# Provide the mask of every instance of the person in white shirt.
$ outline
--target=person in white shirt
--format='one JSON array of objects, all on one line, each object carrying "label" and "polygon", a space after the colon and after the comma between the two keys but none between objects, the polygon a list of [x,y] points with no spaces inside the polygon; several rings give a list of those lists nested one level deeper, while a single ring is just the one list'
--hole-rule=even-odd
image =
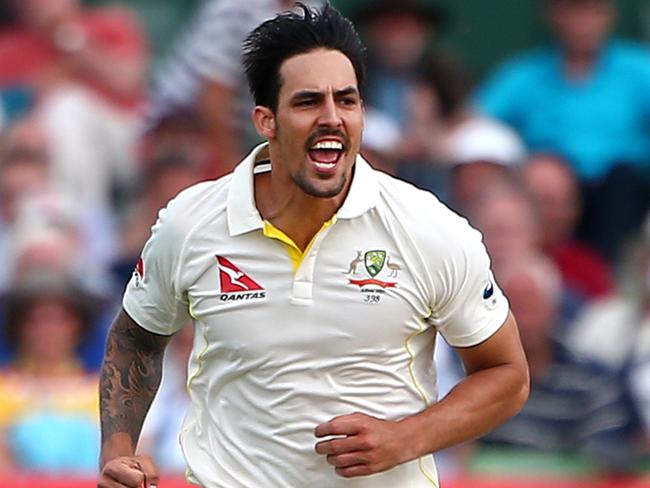
[{"label": "person in white shirt", "polygon": [[[245,41],[244,65],[256,106],[253,112],[254,127],[268,141],[254,149],[230,176],[193,186],[176,197],[161,213],[125,293],[122,307],[108,338],[101,380],[102,454],[99,487],[156,487],[160,476],[150,457],[134,452],[142,423],[160,380],[163,352],[171,336],[191,317],[196,331],[189,367],[190,408],[180,438],[188,469],[188,480],[205,488],[257,487],[431,487],[439,484],[431,453],[481,435],[516,413],[528,398],[528,370],[515,323],[506,300],[494,280],[481,235],[429,193],[374,170],[359,154],[363,123],[364,49],[351,23],[328,5],[317,11],[302,6],[302,13],[288,12],[258,26]],[[438,401],[432,352],[438,332],[458,351],[468,375],[447,395]]]}]

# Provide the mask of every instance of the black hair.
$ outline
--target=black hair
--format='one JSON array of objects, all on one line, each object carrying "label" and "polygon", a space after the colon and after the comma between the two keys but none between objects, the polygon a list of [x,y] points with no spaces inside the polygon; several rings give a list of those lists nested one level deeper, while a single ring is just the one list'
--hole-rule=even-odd
[{"label": "black hair", "polygon": [[303,54],[319,48],[323,48],[341,51],[350,61],[355,71],[359,92],[363,93],[366,75],[365,47],[351,22],[327,2],[321,10],[312,9],[297,1],[296,5],[301,9],[302,13],[288,11],[280,14],[258,26],[248,35],[243,44],[243,63],[250,91],[257,105],[268,107],[275,112],[277,108],[279,91],[281,87],[280,68],[283,62],[296,55]]}]

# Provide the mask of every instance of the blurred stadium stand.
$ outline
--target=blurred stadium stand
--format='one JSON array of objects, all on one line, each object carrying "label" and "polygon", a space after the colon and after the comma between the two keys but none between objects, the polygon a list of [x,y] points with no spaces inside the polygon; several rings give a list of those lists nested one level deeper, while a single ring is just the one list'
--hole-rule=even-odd
[{"label": "blurred stadium stand", "polygon": [[[449,14],[449,24],[442,33],[444,44],[464,61],[473,79],[478,80],[497,63],[516,52],[536,45],[545,35],[539,16],[539,0],[430,0],[445,7]],[[525,453],[511,449],[482,448],[473,455],[467,473],[442,481],[443,488],[635,488],[650,487],[650,463],[644,466],[645,475],[637,478],[596,478],[597,467],[577,454],[564,452],[552,453]],[[202,0],[83,0],[90,5],[124,4],[134,9],[148,32],[154,71],[170,50],[174,39]],[[650,0],[618,0],[620,15],[618,30],[620,34],[650,42]],[[72,478],[65,476],[54,478],[41,477],[32,473],[19,475],[0,476],[0,488],[84,488],[95,485],[95,478]],[[352,14],[370,0],[330,0],[346,14]],[[190,488],[182,479],[164,477],[159,488]],[[84,349],[84,360],[91,366],[97,367],[97,350]],[[0,10],[0,24],[4,21],[6,14],[3,1]],[[102,336],[93,338],[100,348],[103,341]]]}]

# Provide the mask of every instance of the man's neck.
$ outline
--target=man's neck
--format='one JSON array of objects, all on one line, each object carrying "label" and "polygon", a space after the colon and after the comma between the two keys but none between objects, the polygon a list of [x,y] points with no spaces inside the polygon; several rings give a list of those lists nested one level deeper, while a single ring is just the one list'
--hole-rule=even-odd
[{"label": "man's neck", "polygon": [[343,203],[345,196],[347,192],[342,192],[334,198],[320,198],[307,195],[296,187],[290,192],[286,192],[286,187],[272,177],[271,172],[255,176],[255,199],[258,210],[263,219],[267,221],[290,237],[303,252],[326,221],[331,219]]}]

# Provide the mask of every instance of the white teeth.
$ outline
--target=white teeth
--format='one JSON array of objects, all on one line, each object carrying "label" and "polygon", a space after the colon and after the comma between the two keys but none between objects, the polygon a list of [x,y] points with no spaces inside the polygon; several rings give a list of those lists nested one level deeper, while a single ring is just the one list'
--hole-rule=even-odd
[{"label": "white teeth", "polygon": [[313,146],[312,149],[338,150],[342,150],[343,149],[343,145],[341,142],[337,141],[320,141]]},{"label": "white teeth", "polygon": [[320,169],[324,169],[325,170],[330,169],[334,167],[336,163],[325,163],[315,162],[315,166]]}]

